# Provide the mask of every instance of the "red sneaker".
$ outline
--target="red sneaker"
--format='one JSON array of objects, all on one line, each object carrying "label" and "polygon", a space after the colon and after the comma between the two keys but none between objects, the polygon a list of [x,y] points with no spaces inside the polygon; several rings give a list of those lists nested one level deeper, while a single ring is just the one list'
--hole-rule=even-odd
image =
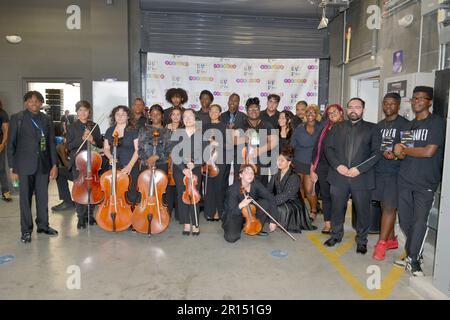
[{"label": "red sneaker", "polygon": [[395,236],[394,239],[389,239],[385,242],[387,242],[387,250],[396,249],[398,248],[398,243],[397,236]]},{"label": "red sneaker", "polygon": [[373,258],[376,260],[380,260],[378,261],[384,260],[387,248],[387,241],[383,240],[379,240],[375,246],[374,249]]}]

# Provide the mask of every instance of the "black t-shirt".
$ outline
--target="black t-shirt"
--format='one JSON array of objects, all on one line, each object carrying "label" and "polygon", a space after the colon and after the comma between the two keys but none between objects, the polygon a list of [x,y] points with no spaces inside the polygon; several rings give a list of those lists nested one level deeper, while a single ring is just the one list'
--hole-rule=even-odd
[{"label": "black t-shirt", "polygon": [[[0,138],[3,138],[3,132],[2,127],[3,123],[8,123],[9,121],[9,117],[6,111],[1,108],[0,109]],[[1,140],[0,142],[1,144]]]},{"label": "black t-shirt", "polygon": [[267,110],[265,110],[261,112],[261,120],[262,120],[267,123],[269,123],[275,128],[279,127],[278,126],[278,120],[280,113],[278,110],[271,116],[270,117],[267,113]]},{"label": "black t-shirt", "polygon": [[212,121],[211,120],[209,116],[209,112],[203,112],[200,108],[200,110],[196,112],[196,116],[198,121],[201,121],[202,125],[203,126],[204,126]]},{"label": "black t-shirt", "polygon": [[66,123],[66,125],[68,125],[74,123],[74,116],[72,115],[68,115],[67,117],[64,115],[62,115],[60,119],[61,123]]},{"label": "black t-shirt", "polygon": [[[124,129],[124,137],[119,137],[117,151],[117,158],[119,167],[123,168],[129,163],[135,151],[134,142],[135,139],[138,139],[138,129]],[[113,137],[113,133],[115,129],[115,126],[108,128],[105,134],[105,138],[108,142],[111,150],[111,155],[113,150],[113,144],[114,140]]]},{"label": "black t-shirt", "polygon": [[[379,135],[378,141],[380,142],[380,152],[384,153],[384,150],[381,150],[381,141],[392,141],[392,149],[396,143],[400,143],[400,132],[406,130],[409,125],[409,121],[402,116],[398,115],[395,120],[391,121],[381,120],[377,125],[377,131]],[[382,156],[375,166],[375,170],[377,174],[388,175],[397,175],[402,161],[393,160],[389,160]]]},{"label": "black t-shirt", "polygon": [[407,127],[407,130],[411,130],[413,134],[414,147],[424,147],[428,145],[437,145],[439,150],[430,158],[419,158],[408,156],[401,162],[399,174],[399,185],[404,185],[415,190],[428,190],[435,191],[440,181],[442,168],[443,154],[445,131],[445,123],[444,119],[437,115],[431,114],[428,117],[420,121],[415,119],[411,121]]},{"label": "black t-shirt", "polygon": [[[254,128],[249,121],[246,121],[243,126],[244,131],[250,138],[250,144],[255,145],[254,141],[258,147],[261,147],[267,145],[269,135],[275,135],[276,131],[271,123],[261,120]],[[263,167],[270,167],[270,163],[261,163],[266,161],[262,161],[259,155],[257,158],[257,165]],[[271,151],[267,151],[267,157],[271,158]]]},{"label": "black t-shirt", "polygon": [[[231,145],[227,144],[231,142],[231,137],[227,137],[227,134],[232,132],[229,129],[227,133],[227,130],[227,126],[222,122],[217,123],[208,123],[203,126],[204,140],[208,140],[209,145],[209,140],[213,135],[215,139],[220,145],[215,149],[218,151],[218,157],[216,163],[218,164],[222,164],[226,163],[226,151],[231,149]],[[230,153],[228,162],[230,164],[232,157]],[[206,152],[206,157],[208,154]]]}]

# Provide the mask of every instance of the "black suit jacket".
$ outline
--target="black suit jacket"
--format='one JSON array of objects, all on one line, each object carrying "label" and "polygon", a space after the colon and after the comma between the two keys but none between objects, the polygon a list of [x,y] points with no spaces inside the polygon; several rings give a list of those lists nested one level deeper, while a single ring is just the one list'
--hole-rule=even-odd
[{"label": "black suit jacket", "polygon": [[31,112],[25,110],[15,114],[11,118],[9,128],[9,133],[7,150],[9,167],[16,173],[20,175],[35,175],[39,167],[41,173],[48,174],[53,166],[57,165],[57,157],[55,141],[54,128],[51,119],[43,113],[39,113],[38,117],[42,125],[42,129],[46,139],[46,151],[40,151],[40,145],[41,135],[32,124],[31,117]]},{"label": "black suit jacket", "polygon": [[[382,155],[379,149],[378,136],[375,124],[361,120],[352,128],[351,121],[347,120],[333,126],[329,133],[325,148],[325,154],[330,166],[328,174],[328,182],[334,186],[346,186],[349,184],[354,188],[367,190],[375,188],[375,180],[373,167]],[[359,176],[352,178],[347,177],[340,174],[336,170],[339,165],[347,166],[349,169],[357,166],[360,172]],[[351,130],[354,130],[354,139],[352,144],[351,137]]]},{"label": "black suit jacket", "polygon": [[[76,152],[80,146],[83,142],[82,137],[85,131],[85,126],[81,123],[82,122],[78,120],[72,124],[68,126],[67,132],[67,136],[66,140],[67,148],[70,152],[69,156],[70,160],[70,167],[72,168],[75,163]],[[99,127],[98,126],[93,130],[92,135],[96,147],[102,148],[103,142]],[[87,143],[84,143],[83,147],[80,150],[80,152],[87,149]],[[89,121],[90,129],[96,124],[90,121]]]},{"label": "black suit jacket", "polygon": [[[236,112],[235,125],[234,129],[241,129],[247,121],[247,116],[243,112],[237,111]],[[230,113],[231,112],[227,111],[221,114],[221,121],[227,125],[228,125],[230,118]]]}]

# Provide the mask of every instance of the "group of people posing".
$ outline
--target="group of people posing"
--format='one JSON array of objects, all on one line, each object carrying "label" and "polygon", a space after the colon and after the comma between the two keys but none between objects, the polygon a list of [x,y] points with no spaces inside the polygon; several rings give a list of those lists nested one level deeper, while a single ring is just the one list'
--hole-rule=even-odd
[{"label": "group of people posing", "polygon": [[[161,172],[169,181],[164,187],[162,196],[164,209],[183,226],[182,235],[200,235],[199,213],[208,221],[221,221],[225,240],[232,243],[240,239],[242,232],[266,236],[281,226],[284,231],[298,232],[317,229],[312,224],[319,210],[318,193],[321,199],[324,222],[322,233],[331,235],[324,245],[333,246],[342,241],[348,199],[352,199],[356,213],[356,253],[367,253],[367,237],[370,226],[371,200],[380,201],[382,209],[381,232],[373,254],[374,259],[383,260],[387,251],[399,247],[394,228],[398,212],[400,226],[406,237],[405,255],[394,263],[407,269],[417,276],[423,275],[421,265],[427,218],[432,205],[435,190],[440,183],[444,140],[444,120],[430,112],[433,96],[433,88],[421,86],[414,89],[411,104],[416,117],[411,122],[398,114],[401,100],[397,93],[387,93],[383,100],[384,121],[374,124],[363,120],[365,102],[359,98],[350,98],[345,109],[338,104],[331,104],[321,113],[318,105],[308,105],[304,100],[297,103],[295,113],[277,110],[281,98],[274,94],[268,96],[266,109],[262,111],[259,98],[250,98],[245,103],[246,113],[239,111],[240,97],[235,92],[228,98],[228,111],[222,112],[222,106],[213,103],[214,95],[205,89],[199,96],[202,108],[198,111],[182,108],[188,99],[186,91],[180,88],[170,88],[165,96],[171,107],[164,109],[156,103],[147,110],[143,99],[135,99],[132,108],[117,105],[110,113],[110,126],[102,137],[98,124],[91,121],[92,107],[88,101],[79,101],[76,105],[77,120],[67,125],[64,146],[68,156],[65,167],[56,146],[53,125],[49,118],[40,112],[44,100],[40,92],[30,91],[24,97],[25,110],[11,116],[6,136],[9,166],[12,180],[19,182],[22,243],[30,242],[33,225],[31,210],[31,195],[36,194],[37,232],[55,235],[59,233],[48,225],[48,179],[56,179],[61,203],[51,209],[55,211],[75,209],[78,217],[77,229],[83,229],[96,223],[96,203],[74,203],[68,181],[77,179],[80,174],[77,158],[82,151],[94,149],[103,152],[103,172],[113,166],[122,175],[129,176],[129,187],[126,193],[126,200],[132,211],[141,206],[144,198],[137,185],[140,175],[151,170]],[[148,235],[152,229],[149,217]],[[200,195],[201,201],[195,201],[196,195]],[[130,224],[129,230],[139,229]]]}]

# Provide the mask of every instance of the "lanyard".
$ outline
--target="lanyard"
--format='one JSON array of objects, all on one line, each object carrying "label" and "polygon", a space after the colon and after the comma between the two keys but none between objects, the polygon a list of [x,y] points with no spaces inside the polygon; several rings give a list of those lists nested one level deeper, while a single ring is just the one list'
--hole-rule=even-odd
[{"label": "lanyard", "polygon": [[42,138],[43,137],[45,136],[43,131],[33,119],[31,119],[32,122],[35,127],[40,130],[41,134]]}]

